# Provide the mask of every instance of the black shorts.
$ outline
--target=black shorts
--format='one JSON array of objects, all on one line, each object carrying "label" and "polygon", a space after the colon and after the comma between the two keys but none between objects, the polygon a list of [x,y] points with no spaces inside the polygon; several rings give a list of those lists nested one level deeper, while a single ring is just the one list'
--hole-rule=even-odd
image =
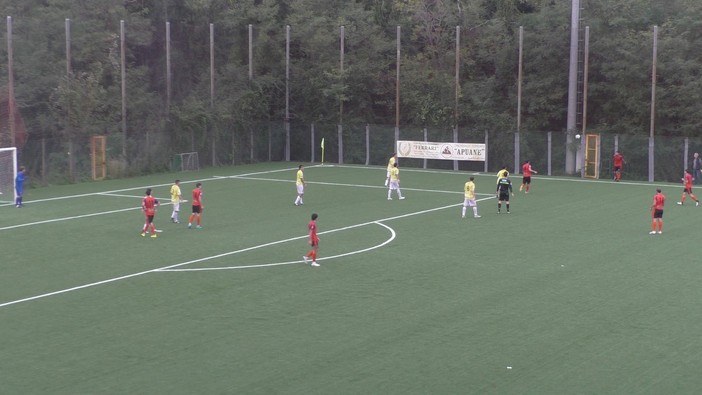
[{"label": "black shorts", "polygon": [[154,216],[155,215],[147,215],[146,218],[146,222],[150,224],[151,223],[153,222]]},{"label": "black shorts", "polygon": [[310,241],[310,245],[313,247],[318,247],[319,243],[319,240],[314,240],[316,241]]},{"label": "black shorts", "polygon": [[194,204],[192,207],[192,213],[198,214],[201,213],[201,206],[199,205],[195,206]]},{"label": "black shorts", "polygon": [[614,171],[617,172],[621,170],[621,167],[619,166],[614,166]]},{"label": "black shorts", "polygon": [[683,193],[692,194],[692,190],[691,186],[690,188],[685,187]]},{"label": "black shorts", "polygon": [[499,193],[498,201],[505,201],[509,202],[509,193]]},{"label": "black shorts", "polygon": [[521,183],[526,184],[530,184],[531,180],[531,176],[527,177],[523,177],[523,182]]},{"label": "black shorts", "polygon": [[663,210],[655,209],[653,215],[654,220],[655,218],[659,218],[662,219],[663,217]]}]

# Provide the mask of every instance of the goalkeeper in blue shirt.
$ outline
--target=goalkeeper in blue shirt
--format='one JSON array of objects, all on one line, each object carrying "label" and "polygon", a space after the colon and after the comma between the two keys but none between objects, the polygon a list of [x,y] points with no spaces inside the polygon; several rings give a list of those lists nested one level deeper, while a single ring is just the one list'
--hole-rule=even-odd
[{"label": "goalkeeper in blue shirt", "polygon": [[24,167],[20,167],[20,168],[15,179],[15,183],[16,199],[15,203],[17,208],[23,207],[22,196],[23,196],[25,177],[25,173],[26,169]]}]

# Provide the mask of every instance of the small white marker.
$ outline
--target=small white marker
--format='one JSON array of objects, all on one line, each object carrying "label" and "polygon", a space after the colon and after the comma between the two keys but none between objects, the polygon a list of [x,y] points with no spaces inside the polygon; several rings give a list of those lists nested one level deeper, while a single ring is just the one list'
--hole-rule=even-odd
[{"label": "small white marker", "polygon": [[510,370],[513,368],[511,366],[507,366],[507,369]]}]

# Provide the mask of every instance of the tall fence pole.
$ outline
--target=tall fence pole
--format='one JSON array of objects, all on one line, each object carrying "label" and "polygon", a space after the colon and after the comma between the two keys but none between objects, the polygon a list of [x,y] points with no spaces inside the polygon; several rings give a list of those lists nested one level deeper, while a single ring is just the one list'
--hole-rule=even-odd
[{"label": "tall fence pole", "polygon": [[287,25],[285,31],[286,29],[286,48],[285,91],[285,118],[284,122],[285,132],[285,161],[290,161],[291,140],[290,131],[290,120],[289,103],[289,99],[290,61],[290,25]]},{"label": "tall fence pole", "polygon": [[123,136],[122,147],[122,154],[126,162],[127,160],[127,124],[126,119],[127,115],[126,88],[126,59],[125,36],[125,24],[124,20],[120,20],[120,60],[121,68],[120,72],[121,80],[121,124]]},{"label": "tall fence pole", "polygon": [[369,165],[370,153],[370,125],[366,124],[365,133],[366,156],[365,165],[367,166]]},{"label": "tall fence pole", "polygon": [[[455,100],[454,119],[453,142],[458,143],[459,106],[460,86],[460,26],[456,26],[456,37],[455,60]],[[454,159],[453,164],[454,171],[458,171],[458,161]]]},{"label": "tall fence pole", "polygon": [[580,0],[572,0],[570,53],[569,68],[569,80],[568,99],[567,116],[566,139],[566,147],[565,168],[566,174],[573,174],[575,167],[575,159],[573,151],[573,133],[576,127],[577,107],[578,60],[579,42],[580,8]]},{"label": "tall fence pole", "polygon": [[[214,114],[214,92],[215,88],[214,81],[215,74],[214,73],[214,61],[215,57],[214,50],[214,24],[210,22],[209,26],[210,66],[210,108],[211,114]],[[216,140],[215,131],[213,127],[211,134],[212,142],[211,140],[212,158],[212,166],[215,167],[216,165]],[[212,122],[210,122],[210,128],[212,128]]]},{"label": "tall fence pole", "polygon": [[395,117],[396,119],[394,135],[394,142],[392,150],[394,152],[396,148],[397,142],[399,140],[400,118],[400,75],[401,53],[401,27],[397,25],[396,32],[396,94]]},{"label": "tall fence pole", "polygon": [[315,127],[313,122],[311,125],[310,133],[311,149],[311,163],[315,163]]},{"label": "tall fence pole", "polygon": [[655,119],[656,97],[657,71],[657,60],[658,38],[658,26],[654,26],[653,35],[653,47],[652,70],[651,104],[650,117],[649,155],[648,176],[648,182],[654,182],[654,145]]},{"label": "tall fence pole", "polygon": [[[250,86],[253,80],[253,25],[249,23],[248,28],[248,64],[249,68],[248,73]],[[249,134],[250,154],[250,161],[253,162],[255,157],[254,152],[254,134],[253,127],[250,126]]]},{"label": "tall fence pole", "polygon": [[14,64],[13,55],[13,43],[12,39],[13,35],[12,20],[12,16],[7,16],[7,34],[8,68],[8,122],[11,139],[10,139],[12,148],[16,146],[15,110],[14,109],[14,99],[15,95],[14,90],[14,75],[13,68]]},{"label": "tall fence pole", "polygon": [[[343,163],[343,101],[343,95],[339,97],[339,113],[338,136],[338,163],[341,164]],[[341,25],[340,28],[340,77],[343,82],[345,80],[344,75],[345,36],[345,26]]]},{"label": "tall fence pole", "polygon": [[550,177],[552,174],[552,132],[549,131],[547,134],[547,173]]},{"label": "tall fence pole", "polygon": [[580,169],[582,179],[585,175],[585,143],[587,131],[587,110],[588,88],[589,58],[589,26],[586,26],[584,36],[584,55],[583,70],[582,117],[582,121],[581,138],[579,148],[579,156],[578,165]]},{"label": "tall fence pole", "polygon": [[170,23],[171,22],[165,22],[166,44],[166,109],[167,117],[170,113],[171,98],[172,86],[171,51]]}]

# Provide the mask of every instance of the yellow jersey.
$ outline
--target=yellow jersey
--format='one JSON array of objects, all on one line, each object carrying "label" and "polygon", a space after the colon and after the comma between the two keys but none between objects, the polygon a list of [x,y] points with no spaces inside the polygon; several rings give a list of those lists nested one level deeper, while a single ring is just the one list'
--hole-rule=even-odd
[{"label": "yellow jersey", "polygon": [[499,180],[502,178],[505,178],[507,176],[508,172],[506,169],[501,169],[497,174],[497,181],[499,184]]},{"label": "yellow jersey", "polygon": [[399,168],[395,167],[393,167],[390,171],[390,177],[391,181],[399,181]]},{"label": "yellow jersey", "polygon": [[297,171],[296,178],[296,185],[303,185],[304,183],[303,171],[301,169]]},{"label": "yellow jersey", "polygon": [[472,200],[476,199],[475,198],[475,186],[474,182],[470,181],[469,181],[465,183],[464,189],[465,195],[465,199]]},{"label": "yellow jersey", "polygon": [[393,157],[390,157],[389,162],[388,160],[387,171],[390,172],[394,167],[394,165],[396,161],[396,159],[393,155]]},{"label": "yellow jersey", "polygon": [[170,191],[171,199],[172,202],[176,202],[180,201],[181,195],[181,190],[179,186],[175,184],[171,187]]}]

